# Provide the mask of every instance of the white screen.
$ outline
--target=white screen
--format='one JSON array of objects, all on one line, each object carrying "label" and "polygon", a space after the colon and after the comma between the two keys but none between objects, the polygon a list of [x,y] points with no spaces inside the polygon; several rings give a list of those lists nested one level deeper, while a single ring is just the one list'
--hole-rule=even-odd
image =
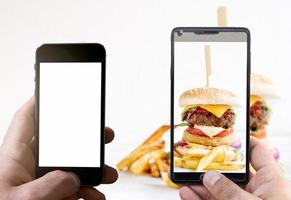
[{"label": "white screen", "polygon": [[101,63],[85,63],[67,63],[40,63],[39,96],[39,166],[46,167],[100,167],[100,128],[101,88]]}]

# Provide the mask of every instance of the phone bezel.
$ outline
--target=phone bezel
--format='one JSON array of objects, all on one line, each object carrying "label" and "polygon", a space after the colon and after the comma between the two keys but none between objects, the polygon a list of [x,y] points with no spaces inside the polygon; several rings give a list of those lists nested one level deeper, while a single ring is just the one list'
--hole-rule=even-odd
[{"label": "phone bezel", "polygon": [[[105,151],[104,147],[105,119],[105,100],[106,66],[106,53],[105,49],[101,44],[95,43],[71,43],[67,44],[44,44],[37,48],[36,52],[35,71],[35,136],[36,146],[35,150],[36,170],[36,177],[40,177],[44,175],[49,172],[56,170],[69,171],[74,173],[78,175],[82,186],[96,186],[100,184],[103,179],[104,163],[104,157]],[[100,138],[100,167],[39,167],[39,93],[40,89],[39,85],[40,77],[40,62],[101,62],[101,99]]]},{"label": "phone bezel", "polygon": [[171,101],[170,106],[170,116],[171,114],[170,123],[170,149],[171,147],[170,155],[171,159],[170,160],[170,176],[171,180],[175,183],[181,184],[201,184],[205,172],[197,172],[193,173],[189,172],[174,172],[174,162],[173,157],[174,157],[173,153],[174,145],[174,42],[175,44],[174,35],[175,33],[180,31],[191,32],[191,31],[195,32],[199,32],[202,34],[208,34],[214,32],[244,32],[247,36],[247,81],[246,85],[247,91],[246,101],[247,105],[247,111],[246,118],[247,116],[246,122],[247,120],[246,129],[246,173],[222,173],[231,180],[237,183],[246,183],[249,179],[249,166],[248,164],[250,159],[249,148],[249,110],[250,84],[251,61],[250,40],[250,32],[247,28],[241,27],[177,27],[172,30],[171,35],[171,93],[170,97]]}]

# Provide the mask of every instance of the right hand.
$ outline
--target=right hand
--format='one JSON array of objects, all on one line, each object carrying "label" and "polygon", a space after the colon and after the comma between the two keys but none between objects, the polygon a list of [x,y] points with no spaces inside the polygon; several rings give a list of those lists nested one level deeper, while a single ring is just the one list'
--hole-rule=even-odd
[{"label": "right hand", "polygon": [[201,200],[205,199],[218,200],[229,200],[246,199],[251,200],[266,199],[291,200],[291,193],[290,186],[283,173],[269,151],[268,148],[256,139],[252,138],[250,143],[251,147],[251,163],[255,170],[256,170],[256,174],[251,174],[251,178],[247,185],[241,188],[230,180],[221,174],[215,171],[208,171],[205,175],[203,179],[203,186],[196,186],[182,187],[180,190],[180,196],[182,200]]}]

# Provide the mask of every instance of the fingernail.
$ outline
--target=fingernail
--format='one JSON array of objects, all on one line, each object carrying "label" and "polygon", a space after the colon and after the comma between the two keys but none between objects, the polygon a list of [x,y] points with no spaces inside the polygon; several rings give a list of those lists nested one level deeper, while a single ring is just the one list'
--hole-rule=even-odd
[{"label": "fingernail", "polygon": [[78,187],[80,186],[80,181],[79,177],[75,174],[71,172],[67,173],[72,177],[77,188]]},{"label": "fingernail", "polygon": [[203,178],[203,182],[206,187],[213,187],[220,178],[221,178],[221,174],[216,171],[210,171],[206,172]]}]

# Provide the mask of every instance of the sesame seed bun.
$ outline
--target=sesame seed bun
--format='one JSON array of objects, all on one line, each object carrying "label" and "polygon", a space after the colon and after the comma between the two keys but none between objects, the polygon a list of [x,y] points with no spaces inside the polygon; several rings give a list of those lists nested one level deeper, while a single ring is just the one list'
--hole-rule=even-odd
[{"label": "sesame seed bun", "polygon": [[192,105],[202,104],[207,105],[229,105],[234,107],[238,106],[237,100],[235,94],[229,91],[221,89],[215,88],[208,88],[204,87],[206,88],[197,88],[185,91],[180,97],[179,102],[181,107]]}]

